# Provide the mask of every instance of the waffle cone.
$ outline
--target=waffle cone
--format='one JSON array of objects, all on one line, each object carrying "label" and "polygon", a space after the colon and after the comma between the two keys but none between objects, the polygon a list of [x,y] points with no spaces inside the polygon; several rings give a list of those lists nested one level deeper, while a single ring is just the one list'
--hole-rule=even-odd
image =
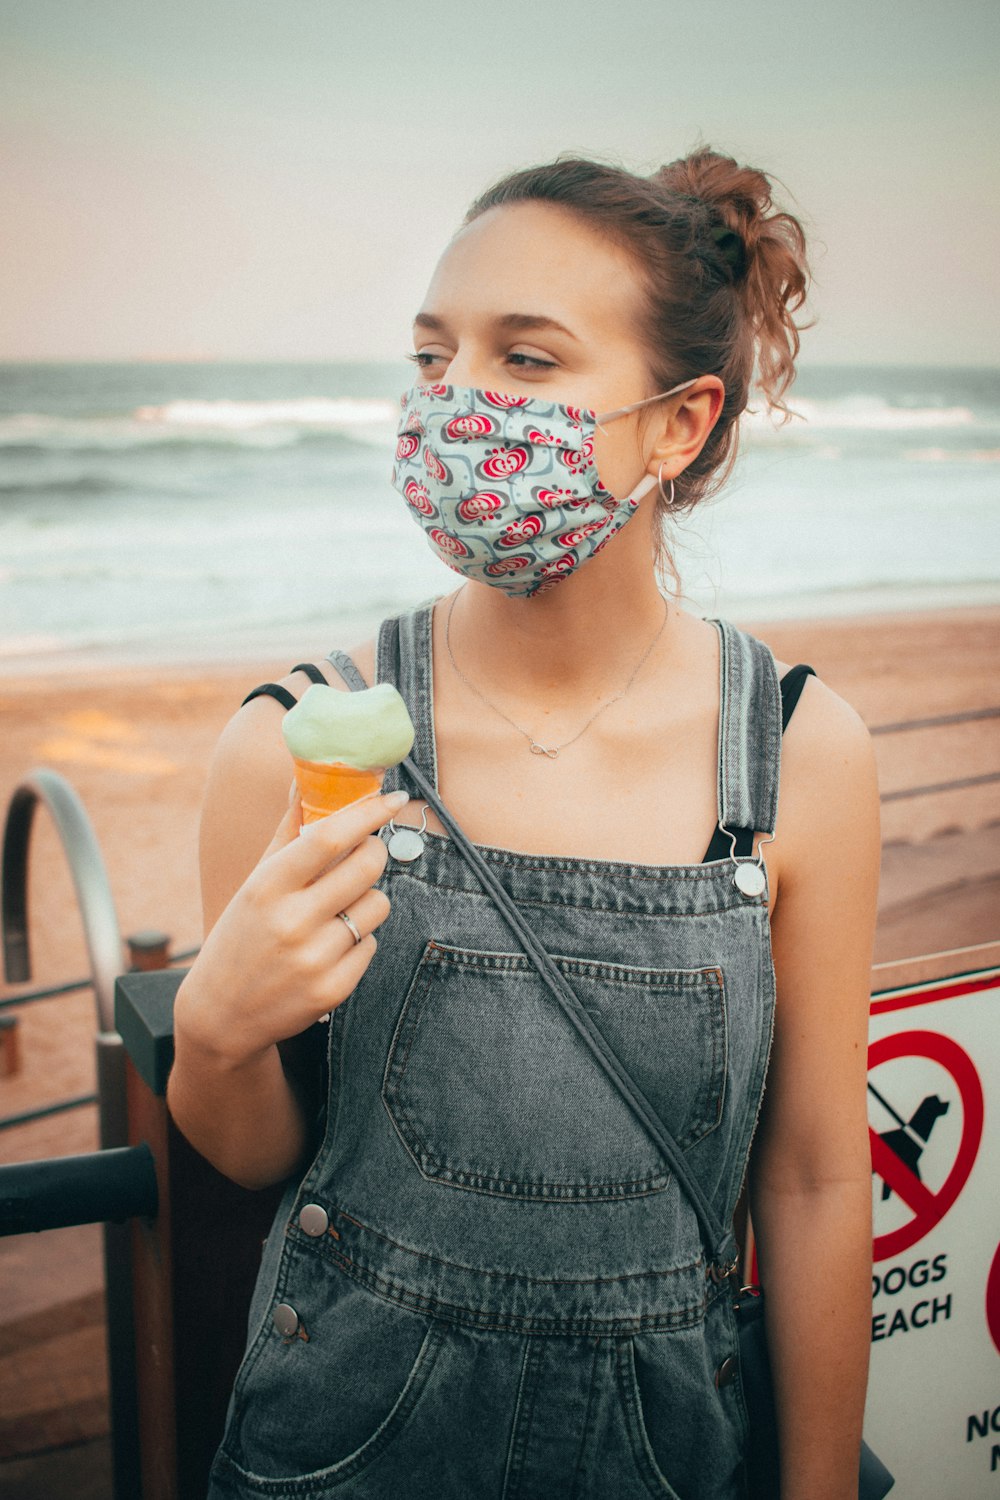
[{"label": "waffle cone", "polygon": [[339,763],[317,763],[293,757],[295,776],[301,797],[303,824],[312,823],[369,794],[380,791],[384,775],[384,770],[362,770]]}]

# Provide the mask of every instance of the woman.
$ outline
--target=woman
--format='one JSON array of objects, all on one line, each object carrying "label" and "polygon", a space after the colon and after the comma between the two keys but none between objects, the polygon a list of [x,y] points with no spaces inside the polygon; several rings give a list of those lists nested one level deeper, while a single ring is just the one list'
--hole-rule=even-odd
[{"label": "woman", "polygon": [[[395,681],[417,725],[413,759],[488,862],[679,1145],[720,1219],[730,1223],[746,1178],[767,1309],[782,1448],[782,1500],[855,1497],[870,1317],[870,1177],[865,1108],[867,1004],[879,854],[878,801],[871,741],[854,711],[813,676],[783,734],[777,680],[789,670],[748,634],[692,615],[660,591],[665,519],[699,501],[728,472],[752,374],[773,407],[791,380],[807,272],[799,223],[772,208],[767,177],[705,150],[643,179],[598,163],[564,160],[509,177],[478,200],[442,257],[414,326],[418,386],[403,406],[395,483],[433,545],[467,581],[452,594],[385,621],[376,640],[330,656],[324,675],[338,688]],[[170,1105],[181,1129],[224,1173],[251,1187],[290,1179],[265,1252],[211,1496],[670,1496],[706,1500],[741,1495],[746,1424],[729,1291],[706,1274],[706,1250],[690,1202],[565,1017],[435,813],[394,770],[383,794],[322,820],[303,839],[276,707],[261,694],[235,714],[217,749],[202,820],[206,944],[178,994]],[[329,1097],[318,1097],[292,1065],[291,1044],[329,1013]],[[382,833],[390,822],[426,829],[412,863],[390,858]],[[297,697],[308,681],[297,669],[279,686]]]}]

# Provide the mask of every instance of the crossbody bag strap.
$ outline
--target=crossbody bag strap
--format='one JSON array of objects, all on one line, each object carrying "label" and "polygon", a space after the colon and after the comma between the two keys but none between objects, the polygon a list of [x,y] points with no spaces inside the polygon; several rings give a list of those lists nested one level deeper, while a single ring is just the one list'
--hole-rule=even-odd
[{"label": "crossbody bag strap", "polygon": [[409,756],[401,764],[419,793],[430,803],[531,958],[562,1009],[665,1158],[697,1216],[709,1261],[709,1274],[718,1282],[730,1274],[735,1266],[738,1252],[733,1232],[722,1227],[686,1163],[676,1141],[586,1011],[566,979],[520,913],[513,900],[442,803],[434,788]]}]

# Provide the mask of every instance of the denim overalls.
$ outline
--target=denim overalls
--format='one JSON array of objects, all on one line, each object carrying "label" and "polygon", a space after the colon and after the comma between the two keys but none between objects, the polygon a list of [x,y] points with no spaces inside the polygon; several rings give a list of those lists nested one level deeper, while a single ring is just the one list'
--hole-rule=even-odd
[{"label": "denim overalls", "polygon": [[[410,865],[388,861],[381,883],[393,904],[371,966],[329,1024],[329,1096],[324,1140],[300,1183],[290,1182],[268,1237],[250,1314],[249,1338],[210,1482],[210,1500],[263,1496],[341,1500],[567,1500],[678,1496],[682,1500],[735,1500],[745,1492],[740,1459],[747,1427],[728,1286],[710,1279],[695,1216],[644,1130],[563,1014],[457,848],[445,835],[424,834],[425,851]],[[731,858],[678,867],[529,854],[477,845],[682,1149],[721,1221],[732,1220],[764,1084],[775,998],[766,893],[742,894]],[[769,648],[725,621],[714,621],[720,635],[719,816],[727,828],[774,830],[781,742],[778,676]],[[413,759],[436,788],[430,601],[382,622],[376,680],[398,686],[417,728]],[[349,658],[335,651],[330,659],[351,686],[364,685]],[[404,780],[398,767],[385,778],[388,792]]]}]

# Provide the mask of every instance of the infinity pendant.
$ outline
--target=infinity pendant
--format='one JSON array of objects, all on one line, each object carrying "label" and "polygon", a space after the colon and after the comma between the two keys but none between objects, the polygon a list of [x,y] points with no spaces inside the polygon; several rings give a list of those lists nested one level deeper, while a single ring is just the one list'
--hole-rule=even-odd
[{"label": "infinity pendant", "polygon": [[532,740],[530,744],[531,753],[538,755],[543,755],[549,758],[556,758],[558,754],[558,749],[551,749],[543,746]]}]

